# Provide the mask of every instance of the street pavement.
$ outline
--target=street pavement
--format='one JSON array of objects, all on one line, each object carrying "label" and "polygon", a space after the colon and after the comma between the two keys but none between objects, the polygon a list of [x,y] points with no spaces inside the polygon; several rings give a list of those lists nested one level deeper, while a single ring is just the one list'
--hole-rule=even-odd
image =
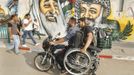
[{"label": "street pavement", "polygon": [[[34,59],[38,52],[42,51],[44,50],[40,47],[42,46],[41,44],[43,40],[46,38],[42,38],[42,40],[40,40],[36,39],[40,44],[39,46],[34,46],[31,41],[31,40],[28,39],[27,44],[29,48],[33,51],[31,52],[30,52],[26,50],[21,50],[21,54],[19,55],[14,54],[14,52],[10,51],[6,51],[10,49],[6,48],[1,48],[0,46],[0,75],[60,75],[59,71],[55,69],[56,70],[51,70],[47,72],[41,72],[36,69],[33,63]],[[130,60],[123,60],[109,59],[101,58],[100,63],[100,64],[97,71],[97,75],[134,75],[134,61]],[[112,49],[106,49],[104,50],[99,54],[104,55],[117,55],[130,56],[134,56],[134,42],[129,42],[121,41],[119,42],[113,42],[113,44]]]},{"label": "street pavement", "polygon": [[106,59],[101,59],[100,64],[100,65],[97,71],[97,75],[134,75],[134,61],[126,61],[120,60]]}]

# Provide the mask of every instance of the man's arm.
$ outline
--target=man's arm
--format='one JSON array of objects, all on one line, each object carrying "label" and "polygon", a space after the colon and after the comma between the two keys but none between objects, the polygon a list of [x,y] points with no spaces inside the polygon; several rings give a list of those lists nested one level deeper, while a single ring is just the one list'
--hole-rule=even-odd
[{"label": "man's arm", "polygon": [[34,22],[33,23],[36,27],[37,25],[37,30],[39,27],[38,23]]},{"label": "man's arm", "polygon": [[60,44],[70,39],[74,34],[73,30],[72,32],[71,30],[70,33],[68,33],[65,37],[61,38],[58,40],[53,42],[53,44]]},{"label": "man's arm", "polygon": [[68,32],[66,36],[62,38],[61,38],[58,40],[53,42],[53,44],[60,44],[64,42],[69,40],[71,37],[75,35],[76,32],[77,31],[72,29],[70,32]]},{"label": "man's arm", "polygon": [[8,29],[10,37],[10,41],[13,37],[12,36],[12,28],[11,30],[12,24],[10,23],[8,23]]},{"label": "man's arm", "polygon": [[90,45],[93,39],[93,35],[92,32],[90,32],[87,34],[87,38],[85,46],[84,45],[83,49],[80,50],[83,52],[85,52]]},{"label": "man's arm", "polygon": [[31,20],[27,20],[29,21],[27,25],[29,25],[32,21],[32,19],[29,19]]},{"label": "man's arm", "polygon": [[65,42],[64,38],[62,38],[58,39],[59,40],[52,42],[55,44],[60,44],[64,42]]},{"label": "man's arm", "polygon": [[21,37],[21,34],[19,30],[17,28],[17,32]]},{"label": "man's arm", "polygon": [[35,22],[32,23],[37,26],[39,25]]},{"label": "man's arm", "polygon": [[11,27],[8,27],[10,37],[10,41],[13,37],[12,36],[12,32]]},{"label": "man's arm", "polygon": [[24,28],[28,26],[32,21],[32,19],[28,20],[28,21],[27,25],[24,20],[24,24],[21,26]]}]

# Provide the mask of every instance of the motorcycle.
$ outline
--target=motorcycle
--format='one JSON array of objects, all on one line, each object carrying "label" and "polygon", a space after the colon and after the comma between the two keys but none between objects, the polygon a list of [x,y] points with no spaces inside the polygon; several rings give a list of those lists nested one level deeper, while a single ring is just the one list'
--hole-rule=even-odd
[{"label": "motorcycle", "polygon": [[[53,64],[57,64],[55,61],[54,63],[55,59],[55,58],[52,52],[52,48],[55,46],[49,44],[49,42],[56,39],[57,38],[52,38],[51,34],[50,36],[49,34],[48,38],[46,38],[43,42],[42,47],[44,50],[44,52],[41,52],[36,55],[34,59],[34,64],[38,70],[42,71],[46,71],[45,72],[49,70],[53,67]],[[59,35],[60,35],[60,33],[56,34]]]},{"label": "motorcycle", "polygon": [[[98,53],[97,50],[89,50],[92,52],[81,53],[79,48],[67,48],[67,52],[66,50],[63,61],[63,66],[64,64],[65,69],[69,74],[74,75],[83,75],[87,74],[89,75],[93,75],[93,71],[95,71],[96,70],[99,63]],[[55,56],[53,52],[52,53],[54,45],[50,45],[49,42],[53,40],[56,40],[56,36],[55,38],[52,38],[51,34],[49,37],[48,35],[48,38],[43,41],[43,45],[42,46],[44,50],[44,52],[42,52],[38,53],[36,57],[34,59],[34,64],[38,70],[42,71],[46,71],[45,72],[49,70],[54,67],[55,64],[60,71],[59,62],[57,62]],[[61,33],[57,34],[60,35],[60,34]],[[64,50],[63,48],[62,50]]]}]

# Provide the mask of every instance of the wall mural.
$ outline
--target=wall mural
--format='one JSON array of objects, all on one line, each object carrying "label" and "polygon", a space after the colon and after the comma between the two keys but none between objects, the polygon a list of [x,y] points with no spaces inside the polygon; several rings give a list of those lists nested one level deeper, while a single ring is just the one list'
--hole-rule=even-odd
[{"label": "wall mural", "polygon": [[134,11],[133,13],[134,7],[134,0],[129,0],[125,1],[127,0],[123,0],[113,1],[111,0],[111,5],[112,3],[111,9],[112,11],[109,17],[108,18],[108,19],[117,20],[119,24],[120,28],[120,38],[123,37],[121,38],[126,40],[124,41],[130,41],[130,42],[134,41],[134,37],[133,39],[134,35],[134,29],[133,31],[134,27],[133,24],[134,26]]},{"label": "wall mural", "polygon": [[3,16],[5,15],[5,11],[4,10],[1,6],[0,4],[0,15]]},{"label": "wall mural", "polygon": [[43,28],[41,32],[53,35],[53,36],[60,32],[62,35],[63,36],[65,35],[65,31],[66,31],[65,27],[66,27],[64,23],[63,18],[61,14],[62,14],[60,10],[58,1],[56,0],[33,0],[32,7],[31,11],[29,12],[34,16],[32,17],[38,19],[39,23],[40,21],[41,28]]},{"label": "wall mural", "polygon": [[[60,36],[64,36],[66,33],[66,25],[69,18],[69,17],[73,16],[77,18],[85,17],[89,19],[90,23],[89,25],[91,25],[98,28],[101,28],[107,31],[107,32],[109,31],[112,33],[111,36],[113,40],[125,40],[129,37],[132,36],[133,28],[134,30],[133,25],[134,23],[131,21],[127,20],[127,24],[126,22],[125,25],[122,26],[122,24],[119,20],[123,18],[118,19],[114,19],[112,15],[113,14],[112,9],[113,9],[110,0],[8,0],[2,1],[4,0],[0,1],[0,14],[7,15],[11,16],[9,15],[16,13],[22,20],[23,18],[23,17],[26,13],[30,13],[31,14],[33,19],[37,19],[39,21],[40,25],[40,32],[43,34],[50,34],[54,36],[58,33],[60,32],[62,35]],[[133,40],[134,42],[134,39],[132,39]],[[134,20],[133,18],[132,20]],[[4,3],[6,4],[3,4]]]},{"label": "wall mural", "polygon": [[9,11],[9,15],[16,14],[17,14],[18,8],[17,10],[18,6],[18,0],[10,0],[7,5],[7,7]]}]

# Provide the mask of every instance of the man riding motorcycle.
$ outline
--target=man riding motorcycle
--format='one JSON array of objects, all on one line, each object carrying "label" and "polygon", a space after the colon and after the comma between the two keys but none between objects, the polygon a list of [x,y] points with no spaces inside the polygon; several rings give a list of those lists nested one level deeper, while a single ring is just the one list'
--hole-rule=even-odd
[{"label": "man riding motorcycle", "polygon": [[64,47],[65,49],[65,45],[62,45],[60,44],[66,41],[68,41],[68,47],[69,47],[73,46],[73,42],[75,38],[76,37],[74,37],[76,32],[80,30],[76,25],[76,19],[73,17],[72,17],[69,19],[67,31],[67,35],[65,37],[61,38],[59,38],[59,39],[55,41],[51,41],[50,43],[51,45],[55,45],[54,50],[53,48],[54,51],[53,52],[55,53],[56,49],[64,49],[64,53],[61,54],[63,55],[62,57],[60,52],[60,54],[55,54],[55,56],[58,63],[60,64],[61,68],[61,72],[64,71],[63,60],[64,55],[65,51]]}]

